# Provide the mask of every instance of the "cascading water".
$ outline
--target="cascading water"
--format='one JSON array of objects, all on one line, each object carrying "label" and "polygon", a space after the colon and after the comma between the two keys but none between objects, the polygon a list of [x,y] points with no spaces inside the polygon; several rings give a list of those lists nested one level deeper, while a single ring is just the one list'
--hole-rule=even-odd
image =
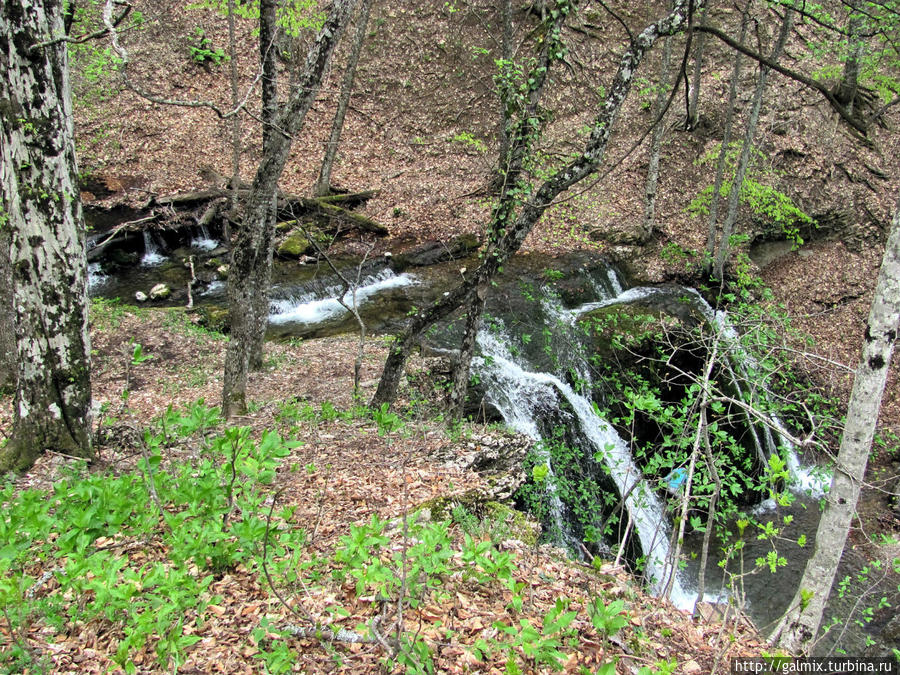
[{"label": "cascading water", "polygon": [[164,262],[166,258],[160,251],[159,247],[153,237],[150,231],[144,229],[143,234],[144,252],[141,259],[141,265],[146,266],[155,266]]},{"label": "cascading water", "polygon": [[[324,322],[346,314],[348,310],[336,299],[345,291],[342,285],[331,284],[315,289],[304,288],[289,290],[277,288],[273,289],[269,322],[276,325],[289,323],[311,325]],[[416,283],[415,279],[407,274],[396,275],[389,269],[385,269],[380,272],[364,278],[356,290],[355,303],[360,306],[377,294],[392,289],[405,287]],[[354,293],[347,292],[342,299],[349,307],[354,305]]]},{"label": "cascading water", "polygon": [[[542,439],[534,419],[543,405],[557,405],[557,395],[561,396],[571,407],[581,431],[592,445],[592,450],[609,472],[621,495],[625,495],[626,508],[637,532],[646,561],[646,570],[655,590],[661,593],[670,576],[674,574],[669,597],[675,605],[686,610],[693,606],[694,597],[685,588],[669,556],[670,531],[662,502],[649,487],[636,466],[625,443],[608,422],[599,416],[589,399],[575,392],[570,385],[551,374],[529,371],[511,355],[508,342],[495,333],[481,331],[478,336],[482,357],[474,364],[487,384],[487,395],[512,428],[536,440]],[[548,480],[552,516],[563,535],[564,543],[573,538],[562,523],[562,504],[552,488],[553,482]]]},{"label": "cascading water", "polygon": [[212,237],[206,225],[201,224],[199,227],[199,236],[192,238],[190,242],[190,247],[203,251],[210,251],[216,249],[219,245],[220,242]]},{"label": "cascading water", "polygon": [[[821,494],[822,482],[801,465],[777,416],[766,414],[768,392],[752,379],[753,359],[743,350],[739,337],[723,312],[715,312],[695,290],[681,287],[656,288],[642,287],[624,289],[613,269],[595,271],[586,280],[596,299],[565,309],[556,293],[544,293],[540,303],[541,317],[526,326],[515,306],[498,313],[516,327],[516,335],[525,331],[538,332],[545,337],[544,353],[505,332],[503,318],[490,320],[492,328],[479,331],[478,342],[481,356],[472,364],[484,387],[487,400],[499,411],[507,425],[539,442],[537,461],[548,465],[546,513],[559,544],[577,552],[584,546],[567,520],[575,514],[554,486],[554,460],[543,444],[552,442],[553,424],[566,427],[566,443],[575,442],[587,449],[580,457],[592,457],[604,467],[616,490],[624,500],[626,512],[646,562],[645,572],[657,592],[663,592],[671,578],[669,596],[675,606],[691,610],[696,600],[696,592],[690,592],[687,573],[679,570],[670,550],[672,531],[665,504],[635,464],[628,445],[598,412],[590,396],[591,372],[578,337],[578,320],[593,310],[620,304],[643,303],[700,319],[716,330],[727,357],[723,370],[733,369],[733,379],[753,382],[763,422],[748,416],[745,423],[748,443],[752,438],[764,465],[771,454],[780,450],[786,459],[795,492]],[[710,587],[703,600],[715,602],[721,599],[722,591]],[[737,391],[737,397],[743,400],[750,391]]]}]

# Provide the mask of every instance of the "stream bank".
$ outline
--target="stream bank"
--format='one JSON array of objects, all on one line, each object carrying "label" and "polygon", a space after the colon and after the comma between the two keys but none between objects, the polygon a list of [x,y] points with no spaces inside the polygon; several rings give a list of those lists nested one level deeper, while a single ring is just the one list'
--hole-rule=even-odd
[{"label": "stream bank", "polygon": [[[672,498],[662,486],[677,462],[645,456],[640,467],[631,458],[637,448],[649,444],[646,419],[633,438],[622,437],[599,413],[616,398],[607,377],[591,383],[614,353],[629,354],[631,371],[652,354],[641,354],[649,338],[695,328],[705,322],[709,327],[716,318],[698,295],[682,287],[630,289],[623,274],[594,256],[583,254],[552,258],[532,254],[514,258],[487,305],[485,330],[479,335],[480,355],[473,374],[478,381],[470,407],[485,420],[500,420],[536,442],[541,454],[532,455],[527,464],[532,470],[542,464],[548,466],[543,480],[531,482],[532,510],[537,500],[545,529],[555,543],[577,556],[625,559],[636,570],[642,569],[658,592],[670,584],[669,594],[678,607],[692,608],[695,590],[696,569],[675,570],[669,558]],[[396,263],[391,255],[368,261],[362,266],[345,259],[337,264],[360,279],[356,300],[372,333],[394,333],[414,307],[431,302],[458,280],[476,262],[466,258],[419,266]],[[278,338],[314,338],[352,331],[356,320],[334,299],[344,289],[323,265],[278,264],[272,293],[270,335]],[[751,577],[750,591],[708,584],[705,600],[715,603],[737,595],[759,626],[765,626],[784,608],[764,602],[771,582],[762,570]],[[752,460],[742,490],[748,496],[741,503],[747,510],[762,502],[766,490],[752,487],[762,477],[770,447],[761,456],[760,432],[731,425],[727,430]],[[461,329],[455,319],[428,338],[433,350],[453,349]],[[692,356],[690,347],[672,344],[672,354],[689,357],[679,365],[688,372],[702,361],[700,352]],[[574,466],[559,466],[553,448],[578,448],[579,458]],[[783,556],[789,569],[803,569],[806,552],[795,545]],[[754,515],[761,523],[791,515],[814,535],[816,518],[802,520],[790,513]],[[688,559],[698,555],[698,524],[692,524],[686,541]],[[574,486],[552,481],[558,476],[581,473],[585,480]],[[865,645],[865,631],[842,636],[842,644]],[[816,513],[815,499],[807,499],[798,506],[804,513]],[[587,343],[575,338],[586,323],[592,326]],[[667,398],[674,402],[687,385],[684,382],[671,390]],[[622,494],[628,495],[626,514],[616,513]],[[535,483],[541,483],[544,496],[535,500]],[[707,574],[716,579],[714,559]],[[647,334],[647,318],[655,325]],[[577,433],[559,436],[559,429]],[[702,503],[693,513],[702,517]],[[625,351],[620,344],[624,325]],[[779,579],[791,578],[779,569]]]}]

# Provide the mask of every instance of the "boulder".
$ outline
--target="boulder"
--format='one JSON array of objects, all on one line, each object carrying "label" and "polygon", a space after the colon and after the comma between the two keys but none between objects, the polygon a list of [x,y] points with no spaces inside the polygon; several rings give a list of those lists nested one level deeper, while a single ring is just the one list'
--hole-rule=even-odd
[{"label": "boulder", "polygon": [[149,293],[149,299],[154,300],[159,300],[167,298],[171,295],[171,289],[166,283],[158,283],[152,287]]},{"label": "boulder", "polygon": [[305,255],[310,249],[312,245],[308,239],[300,232],[294,232],[287,236],[279,246],[277,250],[278,255],[285,258],[299,258]]},{"label": "boulder", "polygon": [[135,294],[135,300],[140,303],[147,302],[148,298],[147,294],[141,291],[137,291]]}]

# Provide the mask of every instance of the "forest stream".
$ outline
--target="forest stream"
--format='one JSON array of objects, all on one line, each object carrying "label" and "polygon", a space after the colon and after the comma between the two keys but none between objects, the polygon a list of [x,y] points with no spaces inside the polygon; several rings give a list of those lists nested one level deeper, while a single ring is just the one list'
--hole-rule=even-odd
[{"label": "forest stream", "polygon": [[[821,497],[831,478],[809,458],[801,458],[786,438],[790,423],[769,412],[765,385],[756,386],[757,366],[724,313],[714,311],[696,290],[679,286],[631,287],[620,271],[599,257],[576,253],[556,258],[533,254],[514,257],[488,300],[472,374],[469,411],[530,437],[535,444],[528,468],[533,479],[517,494],[518,506],[531,510],[544,524],[545,537],[582,559],[619,559],[644,576],[655,594],[666,594],[680,610],[694,609],[711,481],[702,456],[697,462],[680,566],[672,564],[691,440],[673,445],[663,440],[666,410],[692,403],[712,343],[721,355],[711,372],[738,398],[755,403],[762,415],[752,419],[731,405],[712,415],[729,440],[714,447],[720,474],[731,481],[709,549],[703,604],[720,612],[729,601],[740,606],[763,633],[771,629],[792,598],[813,545]],[[313,338],[358,330],[358,320],[342,305],[356,306],[369,334],[390,334],[400,329],[409,313],[432,302],[478,264],[466,258],[419,266],[400,265],[391,255],[363,261],[340,258],[333,263],[356,289],[352,289],[323,262],[276,261],[273,277],[269,334],[272,339]],[[131,300],[161,283],[170,289],[156,304],[184,306],[192,273],[191,299],[208,317],[224,313],[227,252],[212,233],[196,229],[174,245],[147,232],[91,264],[91,295]],[[850,578],[841,593],[834,592],[826,617],[846,617],[885,596],[893,606],[900,600],[889,579],[866,567],[864,558],[848,547],[837,579]],[[881,634],[891,617],[890,610],[872,612],[869,621],[835,626],[816,648],[820,653],[888,654],[898,639],[890,630]],[[451,354],[460,337],[462,322],[457,318],[427,338],[435,353]],[[768,472],[772,456],[779,457],[784,469]],[[727,567],[718,565],[726,548],[731,552]],[[760,535],[777,527],[777,538]]]}]

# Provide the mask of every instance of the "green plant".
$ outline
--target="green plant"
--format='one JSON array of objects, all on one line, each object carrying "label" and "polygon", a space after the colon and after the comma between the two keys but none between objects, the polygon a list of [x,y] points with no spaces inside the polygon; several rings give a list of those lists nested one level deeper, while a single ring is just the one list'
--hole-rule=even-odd
[{"label": "green plant", "polygon": [[[789,196],[763,181],[774,179],[774,171],[758,167],[763,155],[758,149],[754,149],[755,165],[751,164],[740,187],[740,202],[748,207],[752,213],[768,231],[781,234],[799,246],[803,241],[801,229],[815,226],[814,219],[794,203]],[[723,182],[720,192],[721,199],[727,199],[732,189],[737,158],[741,149],[740,142],[734,142],[728,149],[726,156],[728,171],[728,179]],[[707,215],[712,200],[713,186],[706,186],[690,203],[686,211],[695,215]],[[720,146],[716,146],[696,162],[702,164],[713,161],[718,155]]]},{"label": "green plant", "polygon": [[189,51],[191,59],[195,62],[201,64],[210,64],[217,65],[230,59],[223,49],[214,47],[211,40],[201,27],[196,27],[192,35],[192,44],[189,44]]},{"label": "green plant", "polygon": [[470,150],[478,154],[482,154],[487,151],[487,147],[483,141],[474,137],[470,132],[459,132],[451,138],[451,142],[462,145],[467,151]]},{"label": "green plant", "polygon": [[[296,445],[268,432],[255,443],[244,429],[230,429],[212,439],[197,436],[219,421],[218,410],[198,402],[182,413],[170,409],[158,424],[159,432],[148,428],[143,437],[148,451],[141,465],[144,473],[87,474],[83,465],[75,467],[49,491],[15,490],[11,484],[0,490],[0,551],[0,600],[14,632],[36,622],[60,630],[72,622],[96,622],[113,638],[113,661],[130,674],[138,669],[131,658],[136,651],[151,645],[161,668],[176,672],[199,635],[185,632],[186,616],[203,617],[208,606],[221,600],[208,590],[215,576],[241,562],[251,571],[260,569],[262,539],[266,529],[264,486],[272,482],[275,464]],[[271,574],[287,581],[295,579],[305,535],[301,530],[281,526],[291,514],[284,509],[274,517],[271,536],[274,544],[269,565]],[[203,446],[203,458],[197,464],[171,463],[164,467],[163,453],[170,441],[190,437]],[[0,653],[4,667],[15,669],[22,658],[21,651]],[[129,543],[150,541],[150,555],[131,556]],[[229,527],[223,526],[223,515],[234,513]],[[51,577],[56,587],[51,593],[43,587]]]}]

